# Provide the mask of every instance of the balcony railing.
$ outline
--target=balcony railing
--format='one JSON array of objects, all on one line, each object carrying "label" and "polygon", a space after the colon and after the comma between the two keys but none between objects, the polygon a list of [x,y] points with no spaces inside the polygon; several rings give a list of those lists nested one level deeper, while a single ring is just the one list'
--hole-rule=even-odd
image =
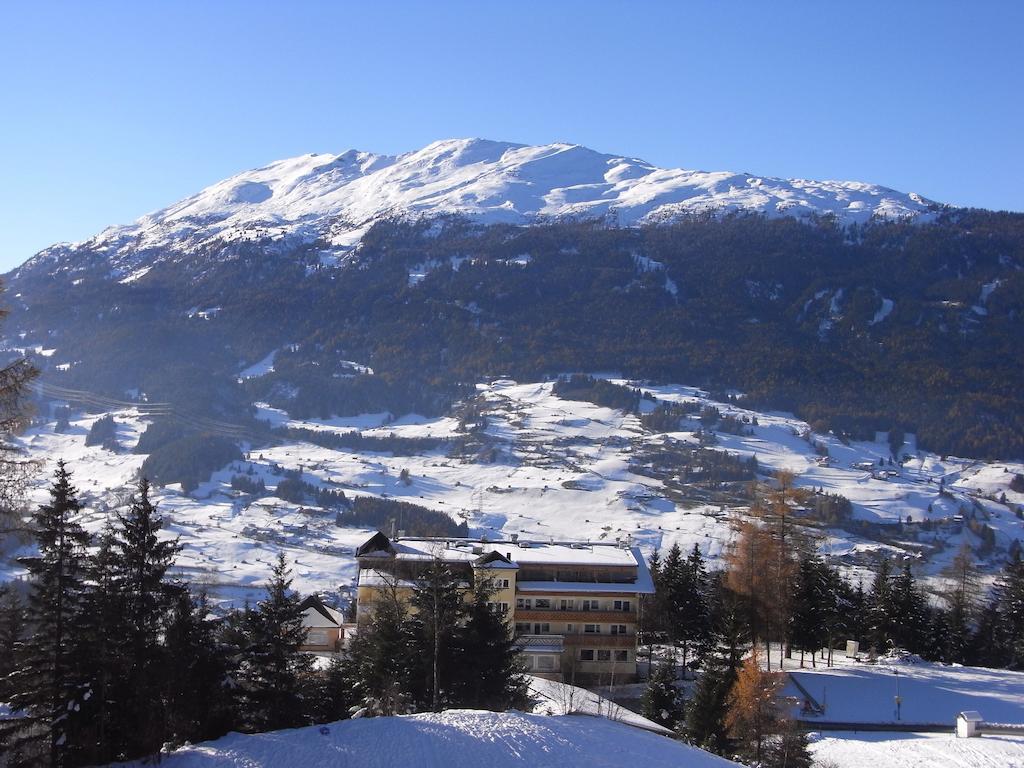
[{"label": "balcony railing", "polygon": [[531,648],[542,648],[561,652],[563,647],[564,636],[556,634],[543,635],[527,634],[516,635],[515,642],[516,646],[521,650],[527,650]]},{"label": "balcony railing", "polygon": [[517,620],[528,621],[551,621],[589,623],[637,623],[637,613],[634,609],[630,611],[600,610],[561,610],[554,608],[515,608],[515,615]]},{"label": "balcony railing", "polygon": [[636,635],[618,635],[582,633],[563,636],[565,645],[572,646],[603,647],[635,648],[637,640]]}]

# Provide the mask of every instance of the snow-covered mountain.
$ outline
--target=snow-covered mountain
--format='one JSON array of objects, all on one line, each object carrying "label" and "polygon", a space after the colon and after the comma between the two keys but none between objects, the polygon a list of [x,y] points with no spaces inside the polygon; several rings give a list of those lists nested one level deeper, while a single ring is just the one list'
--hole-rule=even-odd
[{"label": "snow-covered mountain", "polygon": [[126,226],[111,227],[84,243],[55,245],[36,256],[34,262],[56,259],[83,248],[108,258],[114,267],[131,265],[137,255],[169,247],[186,252],[239,241],[319,240],[329,252],[350,249],[374,221],[386,216],[425,216],[457,212],[485,222],[529,223],[540,218],[603,217],[624,226],[670,219],[685,213],[755,211],[771,216],[805,216],[833,214],[844,222],[862,222],[874,216],[893,218],[926,216],[936,205],[925,198],[866,183],[772,178],[743,173],[662,169],[635,158],[603,154],[578,145],[560,143],[532,146],[478,139],[437,141],[422,149],[393,157],[352,150],[339,155],[313,154],[279,161],[232,177]]}]

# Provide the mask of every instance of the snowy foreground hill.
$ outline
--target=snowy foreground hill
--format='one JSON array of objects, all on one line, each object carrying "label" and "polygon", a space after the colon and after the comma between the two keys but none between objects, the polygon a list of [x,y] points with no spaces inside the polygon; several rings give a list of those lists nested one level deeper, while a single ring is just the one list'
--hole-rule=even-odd
[{"label": "snowy foreground hill", "polygon": [[748,173],[716,172],[658,168],[640,159],[600,153],[579,145],[560,143],[532,146],[478,139],[438,141],[417,151],[391,156],[351,150],[338,155],[312,154],[284,160],[228,178],[129,225],[111,227],[86,242],[47,248],[25,266],[33,267],[81,249],[104,255],[116,270],[143,264],[142,254],[173,248],[181,253],[221,244],[267,239],[320,241],[331,249],[345,250],[355,244],[376,220],[391,216],[433,216],[452,213],[467,215],[483,223],[522,223],[561,217],[608,218],[624,226],[671,219],[687,213],[759,212],[769,216],[835,215],[841,223],[864,222],[875,216],[892,219],[926,217],[938,207],[918,194],[898,192],[872,183],[771,178]]},{"label": "snowy foreground hill", "polygon": [[511,712],[499,713],[469,710],[451,710],[443,713],[342,721],[329,725],[252,735],[231,734],[219,740],[179,749],[163,759],[165,768],[282,768],[296,766],[307,768],[393,768],[403,766],[422,768],[495,768],[565,766],[588,766],[592,768],[617,768],[640,765],[650,768],[723,768],[737,764],[664,737],[601,718],[586,716],[544,716]]}]

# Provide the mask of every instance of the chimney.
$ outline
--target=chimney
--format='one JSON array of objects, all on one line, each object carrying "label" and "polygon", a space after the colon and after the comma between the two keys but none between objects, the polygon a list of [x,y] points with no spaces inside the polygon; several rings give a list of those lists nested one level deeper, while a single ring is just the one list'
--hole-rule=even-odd
[{"label": "chimney", "polygon": [[511,540],[513,544],[514,544],[518,542],[519,534],[517,533],[512,533],[511,536]]}]

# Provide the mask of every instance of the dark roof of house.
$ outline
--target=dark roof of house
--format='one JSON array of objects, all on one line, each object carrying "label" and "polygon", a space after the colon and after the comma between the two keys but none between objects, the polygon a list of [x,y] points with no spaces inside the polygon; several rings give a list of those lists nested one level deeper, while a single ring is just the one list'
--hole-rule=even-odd
[{"label": "dark roof of house", "polygon": [[506,556],[495,550],[493,550],[473,560],[473,567],[480,567],[489,566],[494,567],[517,568],[519,567]]},{"label": "dark roof of house", "polygon": [[355,553],[357,557],[376,552],[386,552],[391,554],[395,554],[395,549],[390,540],[384,533],[378,531],[369,539],[357,548]]},{"label": "dark roof of house", "polygon": [[336,619],[330,612],[321,600],[316,595],[310,595],[302,601],[299,607],[300,612],[312,608],[329,621],[335,624],[339,623]]}]

